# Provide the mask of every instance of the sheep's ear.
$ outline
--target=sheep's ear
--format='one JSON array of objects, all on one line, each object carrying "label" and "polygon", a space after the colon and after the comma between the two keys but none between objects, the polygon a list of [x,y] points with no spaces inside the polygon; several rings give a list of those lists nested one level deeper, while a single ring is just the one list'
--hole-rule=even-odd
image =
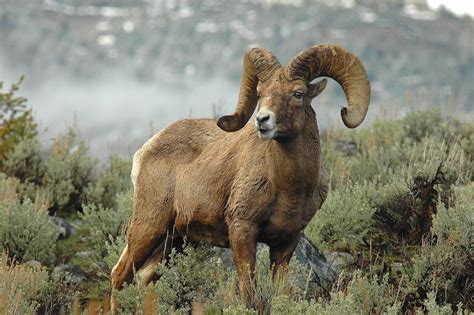
[{"label": "sheep's ear", "polygon": [[311,99],[317,96],[322,93],[325,88],[327,84],[327,79],[324,79],[322,80],[312,84],[309,84],[308,95]]}]

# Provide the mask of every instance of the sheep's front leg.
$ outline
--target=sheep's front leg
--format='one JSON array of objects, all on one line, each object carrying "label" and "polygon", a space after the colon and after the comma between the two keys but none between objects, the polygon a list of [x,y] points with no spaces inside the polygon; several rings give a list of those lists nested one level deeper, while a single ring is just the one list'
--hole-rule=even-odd
[{"label": "sheep's front leg", "polygon": [[301,233],[299,233],[289,241],[270,247],[270,267],[272,268],[274,280],[277,274],[282,274],[287,272],[289,263],[296,248],[300,238]]},{"label": "sheep's front leg", "polygon": [[233,252],[234,261],[238,273],[240,285],[240,292],[246,303],[247,307],[253,307],[253,289],[255,274],[256,253],[258,230],[256,226],[252,223],[244,221],[237,221],[230,226],[229,233],[229,237],[231,248]]}]

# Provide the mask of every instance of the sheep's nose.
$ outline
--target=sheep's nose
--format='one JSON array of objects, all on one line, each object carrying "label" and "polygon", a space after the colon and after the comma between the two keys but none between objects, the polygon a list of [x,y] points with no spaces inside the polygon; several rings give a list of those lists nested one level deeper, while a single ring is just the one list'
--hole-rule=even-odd
[{"label": "sheep's nose", "polygon": [[266,114],[262,115],[257,115],[256,118],[257,122],[261,124],[261,123],[265,123],[264,122],[269,120],[270,119],[270,115],[269,114]]}]

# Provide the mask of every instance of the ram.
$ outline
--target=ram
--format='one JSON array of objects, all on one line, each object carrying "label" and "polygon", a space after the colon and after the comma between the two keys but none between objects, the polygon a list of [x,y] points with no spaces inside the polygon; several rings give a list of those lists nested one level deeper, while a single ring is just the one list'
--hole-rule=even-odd
[{"label": "ram", "polygon": [[[311,106],[312,99],[322,92],[326,85],[326,79],[312,84],[313,79],[323,76],[335,79],[343,88],[348,105],[341,110],[342,120],[347,127],[355,128],[365,119],[370,99],[370,86],[364,66],[355,55],[343,48],[332,45],[317,45],[301,51],[284,67],[272,53],[262,48],[251,48],[245,53],[239,98],[235,114],[215,119],[188,119],[173,123],[148,140],[134,155],[131,177],[134,185],[133,212],[127,235],[127,244],[111,275],[113,289],[120,289],[124,281],[130,281],[135,269],[141,282],[147,283],[155,279],[154,269],[169,253],[172,247],[179,248],[185,239],[189,241],[203,241],[216,246],[231,247],[240,282],[240,290],[250,304],[250,285],[254,275],[257,242],[266,243],[270,249],[270,263],[275,274],[290,261],[302,231],[325,200],[327,188],[322,177],[320,155],[320,139],[315,112]],[[254,123],[247,123],[257,107]],[[118,306],[113,299],[113,308]]]}]

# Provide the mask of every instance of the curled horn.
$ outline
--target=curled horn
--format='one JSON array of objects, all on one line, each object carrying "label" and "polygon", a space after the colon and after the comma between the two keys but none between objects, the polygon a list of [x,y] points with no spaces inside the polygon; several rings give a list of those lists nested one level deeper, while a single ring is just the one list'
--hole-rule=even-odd
[{"label": "curled horn", "polygon": [[277,58],[268,50],[261,48],[252,48],[247,50],[244,59],[242,76],[239,97],[236,111],[231,115],[220,117],[217,122],[218,126],[222,129],[229,132],[237,131],[245,125],[252,115],[258,102],[257,93],[257,85],[259,81],[263,82],[270,78],[275,71],[277,69],[281,67],[281,65]]},{"label": "curled horn", "polygon": [[334,45],[316,45],[302,51],[291,60],[284,70],[285,75],[288,80],[301,79],[311,82],[314,79],[323,76],[329,77],[337,81],[343,88],[347,101],[348,106],[341,109],[341,116],[345,125],[350,128],[354,128],[360,125],[364,119],[367,112],[370,100],[370,82],[368,81],[367,74],[362,63],[357,56],[345,49]]}]

